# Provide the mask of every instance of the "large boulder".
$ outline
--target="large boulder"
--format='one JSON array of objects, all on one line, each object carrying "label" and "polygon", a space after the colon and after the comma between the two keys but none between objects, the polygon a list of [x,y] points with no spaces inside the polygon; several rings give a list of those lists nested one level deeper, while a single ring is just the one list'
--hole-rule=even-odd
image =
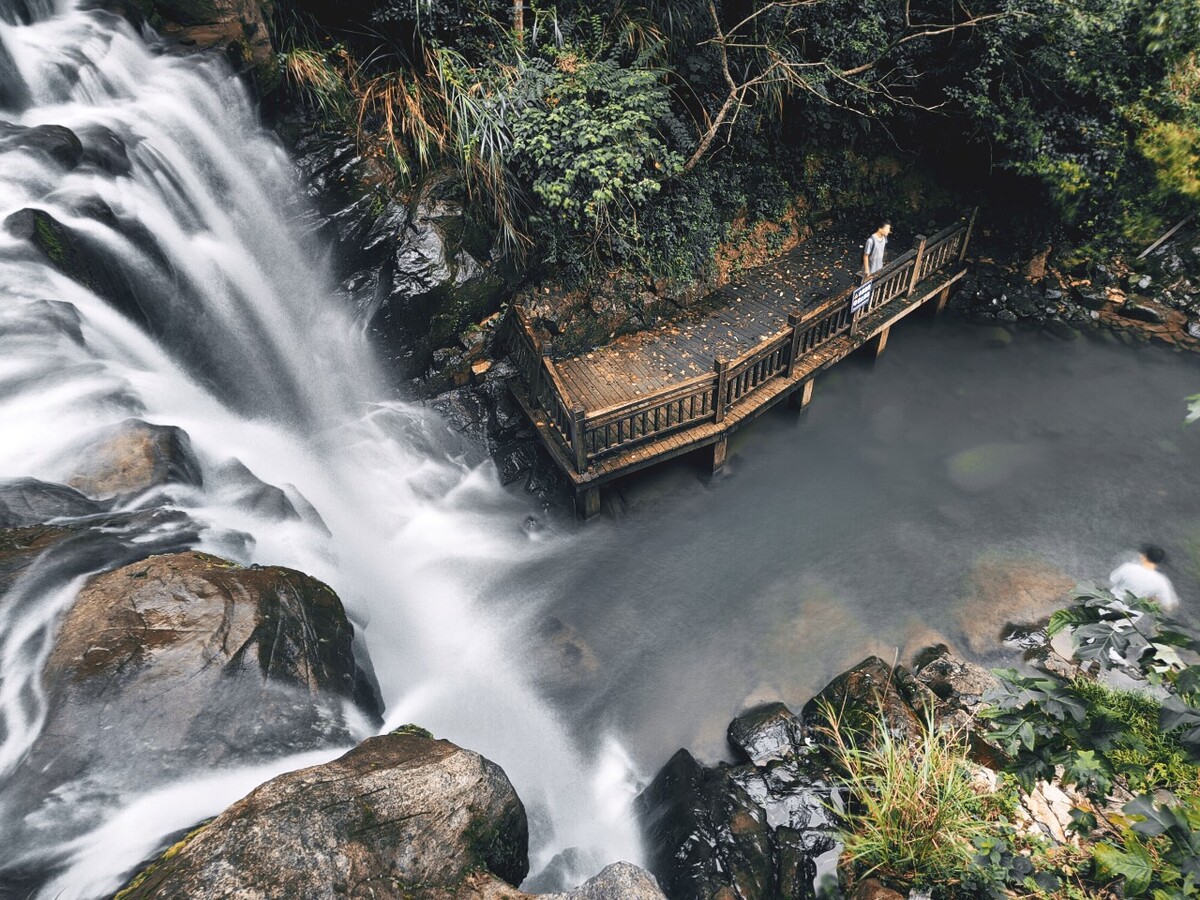
[{"label": "large boulder", "polygon": [[378,714],[373,688],[356,663],[351,643],[352,630],[337,595],[324,584],[298,571],[276,567],[244,567],[192,550],[153,556],[89,578],[62,619],[42,677],[46,700],[46,720],[22,767],[8,783],[12,802],[22,809],[47,808],[56,789],[67,783],[86,788],[71,815],[132,789],[142,789],[202,768],[257,761],[351,742],[365,717]]},{"label": "large boulder", "polygon": [[45,523],[53,519],[78,517],[100,513],[106,507],[70,487],[41,481],[30,477],[0,481],[0,529],[25,527]]},{"label": "large boulder", "polygon": [[141,875],[121,895],[124,900],[171,897],[208,898],[254,898],[287,897],[296,900],[322,900],[345,897],[426,898],[496,895],[488,888],[505,887],[510,897],[527,872],[528,833],[524,808],[502,769],[478,754],[416,733],[404,732],[369,739],[335,761],[279,776],[254,790]]},{"label": "large boulder", "polygon": [[201,468],[192,451],[189,437],[182,429],[172,426],[155,425],[131,418],[101,432],[78,451],[80,461],[69,481],[72,488],[93,499],[110,499],[130,496],[170,483],[202,485]]},{"label": "large boulder", "polygon": [[49,124],[34,126],[20,126],[5,122],[0,122],[0,153],[16,150],[21,150],[44,155],[63,168],[70,170],[78,166],[83,159],[84,153],[83,145],[76,133],[64,126]]}]

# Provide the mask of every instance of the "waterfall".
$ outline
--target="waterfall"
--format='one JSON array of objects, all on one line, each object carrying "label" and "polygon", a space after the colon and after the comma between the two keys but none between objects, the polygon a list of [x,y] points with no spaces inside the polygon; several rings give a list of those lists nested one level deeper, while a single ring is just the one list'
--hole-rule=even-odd
[{"label": "waterfall", "polygon": [[[108,893],[164,837],[220,810],[266,777],[314,760],[309,756],[113,793],[104,803],[65,807],[34,822],[5,819],[5,779],[36,739],[45,704],[39,681],[57,619],[86,575],[144,550],[195,546],[241,562],[291,566],[328,582],[341,596],[380,683],[387,729],[412,720],[503,765],[530,811],[535,873],[558,849],[580,847],[593,871],[619,858],[637,860],[639,847],[629,815],[630,765],[615,739],[594,753],[579,749],[555,710],[533,688],[521,661],[528,623],[490,603],[495,584],[517,564],[564,551],[571,538],[523,528],[530,509],[501,490],[490,464],[477,465],[436,415],[392,398],[368,347],[312,248],[292,225],[304,207],[287,153],[259,125],[245,90],[218,59],[167,56],[113,15],[36,2],[1,0],[0,119],[23,129],[62,125],[83,140],[84,159],[68,162],[0,133],[0,222],[16,216],[0,233],[0,478],[67,479],[76,449],[99,430],[131,417],[186,430],[204,471],[204,488],[175,485],[137,503],[173,513],[147,533],[113,534],[71,550],[68,564],[32,570],[0,606],[0,841],[26,871],[45,870],[38,896],[82,899]],[[32,215],[66,230],[99,269],[86,286],[50,266],[17,225]],[[230,473],[233,459],[313,512],[294,521],[278,522],[244,499]]]}]

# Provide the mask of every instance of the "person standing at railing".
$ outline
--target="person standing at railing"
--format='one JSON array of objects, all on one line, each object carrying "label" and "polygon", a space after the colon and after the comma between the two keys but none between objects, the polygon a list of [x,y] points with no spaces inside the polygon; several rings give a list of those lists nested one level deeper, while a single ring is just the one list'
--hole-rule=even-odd
[{"label": "person standing at railing", "polygon": [[882,219],[875,232],[868,236],[864,246],[863,257],[863,282],[869,280],[872,276],[883,268],[887,242],[891,229],[890,221]]}]

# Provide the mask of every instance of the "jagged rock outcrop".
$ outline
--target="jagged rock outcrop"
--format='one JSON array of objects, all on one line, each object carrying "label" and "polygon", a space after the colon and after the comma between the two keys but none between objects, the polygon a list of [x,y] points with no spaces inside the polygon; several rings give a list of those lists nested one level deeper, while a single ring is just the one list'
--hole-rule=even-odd
[{"label": "jagged rock outcrop", "polygon": [[[351,137],[312,130],[300,137],[296,144],[297,162],[320,215],[309,226],[337,248],[338,273],[360,316],[401,378],[425,378],[434,364],[434,351],[461,349],[466,363],[481,359],[484,348],[457,348],[457,336],[497,310],[511,283],[512,273],[493,256],[494,233],[470,215],[461,196],[461,187],[452,180],[435,180],[415,202],[407,203],[387,192],[385,177],[363,158]],[[436,380],[433,392],[456,385],[454,380]]]},{"label": "jagged rock outcrop", "polygon": [[874,732],[874,722],[880,718],[895,738],[905,741],[920,733],[923,726],[925,711],[934,709],[935,696],[903,666],[889,664],[873,656],[836,677],[804,706],[803,717],[807,726],[819,728],[827,724],[826,709],[832,710],[842,730],[865,735]]},{"label": "jagged rock outcrop", "polygon": [[999,681],[991,672],[981,666],[959,658],[943,645],[930,648],[919,656],[916,662],[916,679],[936,696],[939,721],[966,726],[983,705],[986,694],[999,687]]},{"label": "jagged rock outcrop", "polygon": [[802,722],[782,704],[771,704],[749,712],[729,725],[730,740],[740,758],[754,761],[734,766],[703,767],[685,750],[678,751],[636,801],[651,867],[669,897],[710,900],[733,898],[814,898],[820,859],[826,869],[837,849],[829,810],[832,790],[816,757],[811,753]]}]

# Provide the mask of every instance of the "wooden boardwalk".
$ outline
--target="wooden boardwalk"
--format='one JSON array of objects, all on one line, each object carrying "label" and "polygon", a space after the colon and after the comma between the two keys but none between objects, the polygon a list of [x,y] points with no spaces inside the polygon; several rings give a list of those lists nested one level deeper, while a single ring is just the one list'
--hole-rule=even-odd
[{"label": "wooden boardwalk", "polygon": [[555,360],[551,344],[538,338],[521,308],[512,306],[503,334],[519,375],[511,381],[513,392],[555,461],[574,485],[579,512],[587,518],[599,511],[599,487],[616,478],[694,450],[711,447],[713,471],[724,465],[727,435],[786,397],[802,409],[811,399],[815,376],[869,342],[877,355],[883,351],[892,325],[930,300],[943,307],[953,285],[966,273],[963,266],[975,215],[928,238],[918,236],[915,246],[886,265],[864,289],[854,275],[861,262],[852,246],[840,241],[842,265],[814,264],[810,254],[793,252],[775,264],[754,270],[745,282],[725,286],[705,301],[709,314],[625,337],[581,356]]}]

